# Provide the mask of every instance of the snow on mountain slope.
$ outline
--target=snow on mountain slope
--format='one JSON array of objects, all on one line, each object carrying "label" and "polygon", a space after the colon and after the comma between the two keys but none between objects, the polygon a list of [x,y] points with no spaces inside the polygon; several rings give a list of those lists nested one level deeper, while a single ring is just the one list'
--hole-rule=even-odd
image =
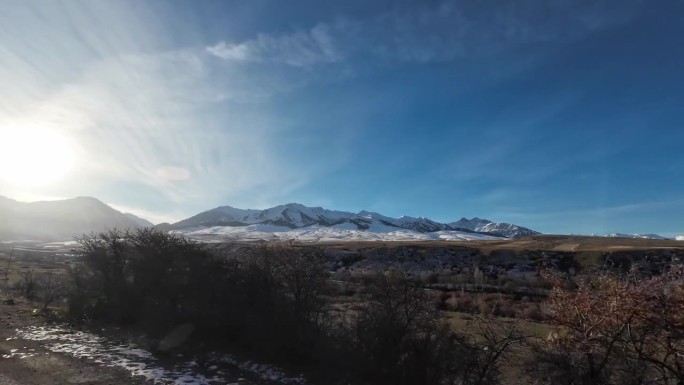
[{"label": "snow on mountain slope", "polygon": [[608,234],[604,236],[606,237],[617,238],[623,238],[646,239],[654,239],[665,240],[672,239],[670,238],[664,237],[657,234],[635,234],[615,233],[611,233],[613,234]]},{"label": "snow on mountain slope", "polygon": [[501,224],[475,218],[470,222],[455,226],[434,221],[428,218],[405,216],[394,218],[363,210],[357,213],[329,210],[318,207],[309,207],[296,203],[291,203],[262,210],[246,210],[225,206],[206,211],[184,220],[168,226],[169,229],[196,236],[202,235],[213,236],[223,235],[233,237],[239,236],[248,239],[270,239],[274,238],[312,240],[335,239],[373,240],[420,239],[500,239],[504,237],[520,237],[539,233],[522,227],[505,223]]},{"label": "snow on mountain slope", "polygon": [[484,219],[475,217],[471,219],[462,218],[458,221],[447,224],[454,229],[468,229],[474,231],[501,235],[510,238],[518,238],[540,234],[540,233],[527,228],[512,224],[504,223],[497,223]]},{"label": "snow on mountain slope", "polygon": [[681,236],[676,236],[675,239],[679,241],[684,241],[684,235],[679,235]]},{"label": "snow on mountain slope", "polygon": [[408,241],[431,240],[500,240],[505,238],[482,234],[466,232],[452,231],[421,232],[393,227],[376,227],[372,230],[364,230],[345,228],[347,225],[326,227],[317,225],[294,229],[282,226],[257,224],[246,226],[220,226],[191,228],[175,231],[188,237],[206,241],[223,242],[232,239],[238,239],[244,241],[280,241],[293,240],[309,242],[332,241]]},{"label": "snow on mountain slope", "polygon": [[297,203],[291,203],[263,210],[239,209],[228,206],[223,206],[207,211],[171,225],[176,229],[197,226],[241,226],[260,223],[286,226],[292,228],[304,227],[314,224],[324,224],[331,225],[339,223],[353,214],[349,213],[329,210],[318,207],[311,208]]}]

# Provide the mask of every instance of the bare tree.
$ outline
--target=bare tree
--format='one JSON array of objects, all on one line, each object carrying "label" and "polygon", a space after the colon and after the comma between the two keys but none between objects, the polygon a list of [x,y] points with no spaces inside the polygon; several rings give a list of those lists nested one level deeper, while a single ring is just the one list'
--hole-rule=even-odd
[{"label": "bare tree", "polygon": [[36,297],[41,303],[43,312],[47,311],[48,307],[58,299],[65,297],[67,290],[67,285],[62,279],[52,272],[41,274],[36,276]]}]

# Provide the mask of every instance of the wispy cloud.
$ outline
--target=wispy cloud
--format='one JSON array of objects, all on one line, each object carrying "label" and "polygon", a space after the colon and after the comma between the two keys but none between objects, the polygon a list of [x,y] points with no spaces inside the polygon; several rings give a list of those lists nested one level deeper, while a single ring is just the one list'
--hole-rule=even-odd
[{"label": "wispy cloud", "polygon": [[335,46],[329,26],[325,24],[319,24],[307,31],[300,30],[289,34],[277,36],[261,33],[256,38],[237,44],[233,44],[223,41],[213,46],[207,47],[208,52],[220,58],[230,62],[270,62],[281,63],[296,67],[307,67],[319,64],[333,63],[342,59]]},{"label": "wispy cloud", "polygon": [[[225,195],[267,182],[277,185],[279,180],[291,181],[294,176],[286,168],[286,163],[273,157],[273,124],[264,122],[264,118],[254,120],[213,99],[213,95],[219,91],[206,76],[202,62],[190,52],[168,52],[153,55],[120,57],[96,63],[75,82],[69,84],[33,104],[32,112],[41,125],[49,124],[78,143],[83,161],[78,169],[78,173],[93,179],[131,181],[161,188],[159,192],[176,201],[199,196],[204,184],[221,175],[229,177],[231,183],[221,183],[211,189],[222,188]],[[187,179],[193,183],[176,183]],[[226,113],[233,116],[226,120]]]},{"label": "wispy cloud", "polygon": [[[108,12],[105,5],[85,3],[82,8],[69,3],[64,9],[17,7],[15,23],[30,25],[34,18],[55,18],[59,33],[37,28],[33,35],[2,39],[13,43],[0,47],[0,62],[9,64],[0,71],[9,73],[0,92],[0,98],[15,102],[0,105],[0,130],[20,130],[28,125],[40,127],[69,140],[78,163],[63,180],[69,182],[52,186],[42,196],[71,196],[87,194],[128,196],[127,205],[135,209],[136,201],[158,201],[157,205],[190,204],[203,206],[211,202],[246,204],[257,201],[276,201],[279,196],[308,182],[325,162],[314,164],[299,161],[297,156],[284,156],[279,141],[287,132],[287,125],[270,113],[258,113],[244,106],[294,86],[289,84],[250,74],[235,68],[216,71],[203,47],[162,50],[166,34],[160,33],[157,41],[152,41],[149,33],[137,38],[141,24],[150,29],[159,28],[155,19],[142,10],[112,5],[110,23],[116,36],[96,32],[101,29],[93,23]],[[314,28],[307,37],[290,41],[290,47],[320,49],[319,53],[292,55],[283,50],[282,60],[303,65],[318,55],[331,58],[324,30]],[[77,48],[73,51],[63,47],[59,53],[74,67],[62,68],[54,67],[55,57],[44,57],[44,51],[55,45],[70,42]],[[18,198],[36,195],[37,191],[18,186],[3,186],[3,193]]]},{"label": "wispy cloud", "polygon": [[[397,112],[378,101],[398,96],[380,92],[369,97],[358,84],[351,97],[332,98],[321,112],[305,108],[295,112],[283,111],[289,94],[302,97],[295,109],[313,99],[296,93],[315,83],[329,84],[396,64],[412,66],[428,63],[451,63],[499,55],[528,44],[572,41],[630,19],[638,9],[640,2],[600,0],[592,2],[524,1],[491,3],[446,1],[438,4],[398,6],[389,11],[352,18],[340,14],[288,29],[254,30],[234,35],[209,34],[197,39],[181,39],[174,23],[185,23],[185,19],[165,20],[146,2],[13,2],[0,15],[0,76],[0,130],[37,126],[68,138],[79,164],[58,184],[42,196],[71,196],[89,193],[125,197],[121,199],[102,198],[140,214],[139,206],[147,205],[149,214],[161,217],[153,205],[186,207],[186,214],[219,203],[247,207],[262,207],[278,203],[292,192],[313,184],[319,176],[331,173],[359,153],[352,146],[372,136],[356,133],[375,129],[377,111]],[[483,177],[505,180],[512,155],[528,149],[535,136],[532,129],[565,109],[575,95],[534,108],[516,105],[481,128],[485,132],[447,155],[434,169],[460,182]],[[552,157],[529,171],[530,181],[562,169],[564,160]],[[35,197],[40,192],[14,185],[7,195]],[[496,135],[511,121],[517,121],[514,135]],[[503,70],[495,59],[497,70],[508,71],[518,63],[506,63]],[[375,164],[379,174],[392,167]],[[552,151],[538,151],[540,159]],[[491,202],[503,195],[491,194]]]},{"label": "wispy cloud", "polygon": [[256,37],[239,42],[222,41],[207,47],[207,51],[216,56],[230,62],[281,63],[297,67],[307,67],[365,58],[394,61],[423,63],[437,61],[447,61],[475,55],[492,55],[528,43],[564,42],[580,38],[590,33],[628,20],[638,12],[640,1],[619,2],[608,0],[602,0],[589,3],[546,1],[541,4],[537,1],[498,2],[488,4],[448,1],[432,6],[399,7],[385,13],[364,19],[341,18],[319,23],[309,30],[297,29],[290,32],[277,34],[259,33]]}]

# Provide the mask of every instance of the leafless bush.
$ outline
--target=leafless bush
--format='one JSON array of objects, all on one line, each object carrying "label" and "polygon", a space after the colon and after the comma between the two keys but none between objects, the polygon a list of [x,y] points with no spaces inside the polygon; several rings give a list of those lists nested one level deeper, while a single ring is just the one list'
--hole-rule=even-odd
[{"label": "leafless bush", "polygon": [[36,277],[32,270],[28,270],[19,273],[20,277],[19,281],[15,283],[13,289],[18,292],[20,296],[22,296],[27,299],[32,300],[34,299],[37,286],[36,283]]},{"label": "leafless bush", "polygon": [[684,298],[683,271],[681,267],[675,267],[665,274],[654,277],[642,277],[635,270],[629,276],[621,277],[604,274],[590,282],[582,281],[577,283],[577,289],[556,277],[551,277],[556,283],[548,302],[549,318],[556,328],[552,338],[538,341],[533,347],[536,353],[531,363],[538,383],[603,385],[608,384],[681,384],[684,379]]},{"label": "leafless bush", "polygon": [[38,299],[42,305],[42,310],[46,311],[50,305],[56,301],[65,297],[67,293],[68,287],[65,281],[55,274],[51,272],[36,275],[36,299]]}]

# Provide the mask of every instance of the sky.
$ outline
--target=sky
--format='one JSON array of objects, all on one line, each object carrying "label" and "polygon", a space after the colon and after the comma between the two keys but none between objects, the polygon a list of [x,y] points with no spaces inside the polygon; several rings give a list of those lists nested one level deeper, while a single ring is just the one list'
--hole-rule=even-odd
[{"label": "sky", "polygon": [[155,222],[176,221],[214,207],[265,208],[290,202],[348,211],[373,210],[389,216],[425,216],[443,223],[473,216],[522,225],[546,233],[658,233],[669,237],[684,233],[684,2],[671,0],[517,1],[202,1],[95,1],[0,1],[0,195],[24,201],[94,196],[120,210],[132,212]]}]

